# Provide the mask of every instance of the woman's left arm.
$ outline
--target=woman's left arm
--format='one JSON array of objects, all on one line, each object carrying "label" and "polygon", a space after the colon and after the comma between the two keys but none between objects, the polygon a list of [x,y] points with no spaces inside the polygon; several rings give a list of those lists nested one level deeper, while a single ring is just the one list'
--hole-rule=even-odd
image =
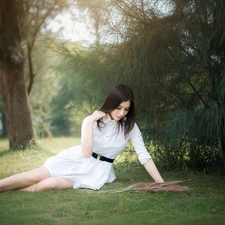
[{"label": "woman's left arm", "polygon": [[130,134],[130,138],[136,152],[140,162],[145,168],[154,181],[160,183],[164,182],[164,181],[159,172],[155,164],[150,155],[145,147],[143,139],[140,131],[137,125],[135,124]]},{"label": "woman's left arm", "polygon": [[145,165],[143,165],[149,174],[153,179],[156,183],[163,183],[164,181],[159,172],[153,160],[151,159],[150,159],[145,163],[143,164]]}]

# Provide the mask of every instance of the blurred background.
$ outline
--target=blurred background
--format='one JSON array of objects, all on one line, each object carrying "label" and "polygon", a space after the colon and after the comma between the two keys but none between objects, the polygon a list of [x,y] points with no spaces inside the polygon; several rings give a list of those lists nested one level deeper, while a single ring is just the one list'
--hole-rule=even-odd
[{"label": "blurred background", "polygon": [[7,138],[10,148],[25,147],[31,140],[39,138],[69,137],[80,135],[80,126],[84,118],[100,106],[109,88],[115,84],[122,83],[129,85],[134,90],[137,110],[137,122],[142,132],[147,147],[153,156],[167,168],[189,168],[197,170],[213,170],[220,171],[225,169],[225,118],[225,30],[224,26],[225,16],[225,6],[222,0],[201,0],[197,1],[189,0],[157,0],[50,0],[9,0],[0,2],[0,141]]}]

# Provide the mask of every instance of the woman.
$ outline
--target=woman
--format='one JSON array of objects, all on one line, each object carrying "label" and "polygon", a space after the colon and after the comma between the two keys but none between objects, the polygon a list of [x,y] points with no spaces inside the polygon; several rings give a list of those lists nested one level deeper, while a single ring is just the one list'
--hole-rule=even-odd
[{"label": "woman", "polygon": [[116,178],[113,168],[113,162],[117,155],[123,151],[128,141],[131,140],[137,154],[138,158],[154,181],[158,183],[163,183],[164,181],[157,169],[154,163],[146,149],[139,129],[135,122],[135,110],[134,99],[132,91],[128,86],[120,84],[110,89],[106,97],[105,101],[100,109],[84,119],[81,130],[81,145],[72,147],[61,152],[56,156],[48,158],[42,167],[37,169],[22,173],[0,180],[0,192],[13,190],[30,191],[30,192],[37,191],[52,190],[74,188],[89,188],[94,190],[98,190],[106,183],[113,182]]}]

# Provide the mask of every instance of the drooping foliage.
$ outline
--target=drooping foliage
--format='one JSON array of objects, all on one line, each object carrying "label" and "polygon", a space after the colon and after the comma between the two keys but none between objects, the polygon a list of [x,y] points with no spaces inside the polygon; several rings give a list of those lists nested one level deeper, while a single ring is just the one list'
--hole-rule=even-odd
[{"label": "drooping foliage", "polygon": [[[105,1],[107,7],[102,12],[100,25],[102,33],[101,42],[93,45],[83,51],[75,49],[61,48],[61,65],[56,69],[69,77],[77,92],[77,104],[88,103],[97,107],[101,102],[109,87],[117,83],[126,83],[133,89],[136,98],[138,115],[137,121],[145,136],[146,143],[150,143],[154,146],[152,154],[157,156],[168,166],[189,166],[195,169],[203,169],[209,166],[219,169],[224,167],[225,148],[224,117],[225,71],[224,67],[225,41],[225,30],[224,26],[225,12],[225,4],[223,0],[177,1],[167,1],[167,5],[162,1],[155,1],[160,3],[157,11],[151,1],[124,1],[115,1]],[[160,6],[167,11],[159,11]]]}]

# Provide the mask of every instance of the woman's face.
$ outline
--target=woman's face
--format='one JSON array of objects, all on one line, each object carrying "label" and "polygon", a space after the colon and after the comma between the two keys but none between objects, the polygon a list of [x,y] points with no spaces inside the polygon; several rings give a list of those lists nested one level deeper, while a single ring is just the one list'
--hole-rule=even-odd
[{"label": "woman's face", "polygon": [[118,105],[117,108],[110,112],[110,115],[112,120],[116,120],[118,121],[122,119],[122,118],[126,116],[129,111],[130,107],[131,104],[129,100],[121,103],[120,103],[119,107]]}]

